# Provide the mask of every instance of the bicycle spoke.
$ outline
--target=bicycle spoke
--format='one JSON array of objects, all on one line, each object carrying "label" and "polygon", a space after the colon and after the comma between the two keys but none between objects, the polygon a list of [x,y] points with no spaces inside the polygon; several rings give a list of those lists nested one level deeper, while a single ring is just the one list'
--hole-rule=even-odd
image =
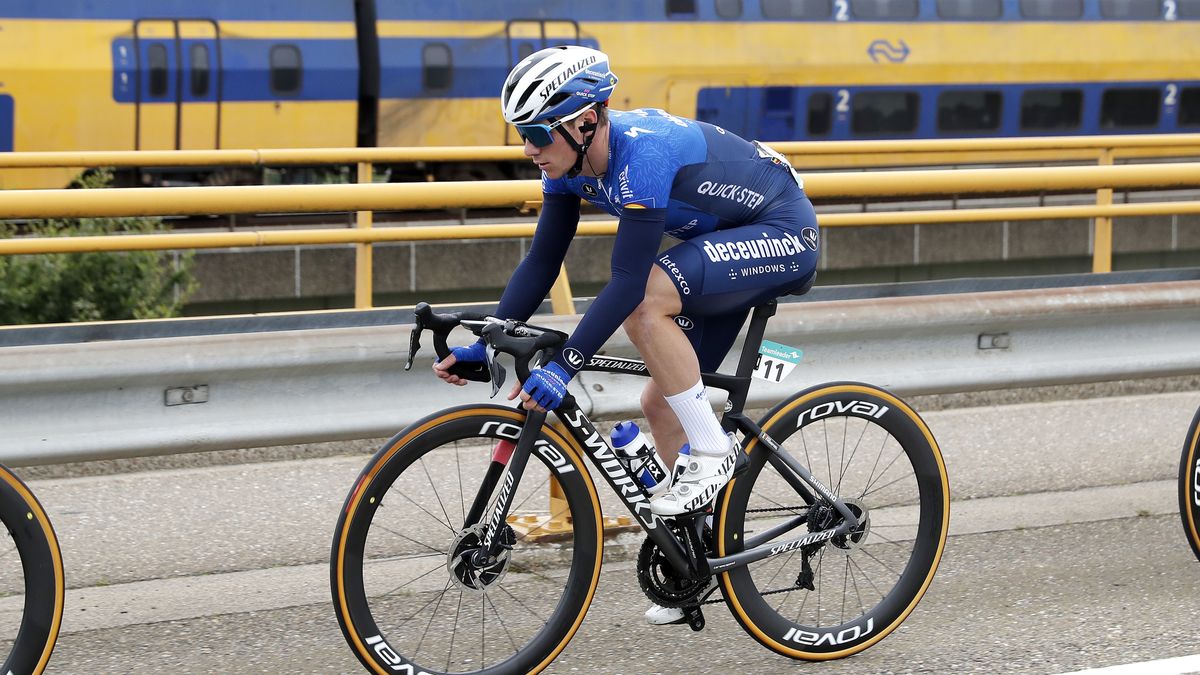
[{"label": "bicycle spoke", "polygon": [[439,493],[427,468],[424,456],[419,461],[436,499],[445,517],[447,525],[453,530],[453,525]]},{"label": "bicycle spoke", "polygon": [[513,648],[513,652],[514,654],[518,652],[519,648],[516,642],[504,621],[495,603],[486,590],[483,595],[486,602],[491,606],[492,610],[501,626],[501,627]]},{"label": "bicycle spoke", "polygon": [[[870,490],[874,483],[881,479],[904,453],[903,448],[898,448],[896,453],[884,468],[879,472],[878,477],[872,474],[863,489],[863,496]],[[883,447],[880,448],[880,455],[882,457]],[[886,438],[884,444],[886,445]]]},{"label": "bicycle spoke", "polygon": [[415,506],[421,511],[429,516],[435,521],[442,525],[452,533],[457,533],[457,530],[447,521],[442,521],[406,494],[404,492],[400,492],[400,496]]},{"label": "bicycle spoke", "polygon": [[863,602],[862,596],[857,581],[856,577],[853,573],[853,569],[857,566],[848,555],[846,562],[848,571],[850,571],[850,579],[853,586],[858,603],[860,612],[865,614],[867,610]]},{"label": "bicycle spoke", "polygon": [[457,442],[454,446],[454,452],[457,476],[458,480],[460,500],[460,506],[462,513],[462,521],[466,527],[465,496],[465,488],[462,476],[461,463],[458,445]]},{"label": "bicycle spoke", "polygon": [[448,550],[443,550],[419,541],[395,530],[382,525],[375,525],[379,528],[388,533],[401,538],[428,549],[439,555],[444,555],[448,554]]},{"label": "bicycle spoke", "polygon": [[886,570],[894,575],[897,579],[901,576],[899,572],[897,572],[890,566],[864,548],[860,548],[859,551],[877,563]]},{"label": "bicycle spoke", "polygon": [[882,599],[886,594],[877,587],[872,580],[870,575],[855,561],[851,559],[850,562],[861,574],[864,580],[869,584],[878,596]]},{"label": "bicycle spoke", "polygon": [[[414,653],[419,653],[425,637],[428,633],[431,626],[434,620],[437,616],[437,611],[440,606],[441,602],[451,585],[451,581],[447,579],[447,582],[441,593],[438,594],[436,598],[437,602],[432,612],[431,612],[429,621],[426,626],[426,630],[422,634],[420,639],[414,649]],[[426,607],[431,603],[427,603],[422,608]],[[415,618],[416,614],[411,618]],[[419,615],[420,610],[417,611]]]},{"label": "bicycle spoke", "polygon": [[[868,496],[887,488],[903,480],[911,480],[913,477],[906,475],[900,475],[900,476],[884,484],[869,490],[859,496],[860,499],[864,499]],[[881,508],[880,506],[875,508]]]},{"label": "bicycle spoke", "polygon": [[548,473],[545,479],[531,490],[521,502],[511,507],[510,508],[509,513],[515,513],[527,502],[534,496],[538,494],[543,486],[548,485],[549,481],[552,476]]},{"label": "bicycle spoke", "polygon": [[841,468],[841,474],[835,491],[836,495],[841,493],[842,480],[848,470],[853,459],[862,443],[869,425],[864,422],[861,432],[849,457]]},{"label": "bicycle spoke", "polygon": [[510,598],[528,612],[544,623],[546,622],[546,619],[536,612],[531,609],[524,603],[510,592],[502,585],[498,585],[497,588],[506,594]]},{"label": "bicycle spoke", "polygon": [[445,671],[449,671],[453,653],[454,639],[457,633],[458,619],[461,613],[462,599],[463,594],[460,590],[459,597],[458,608],[454,615],[454,626],[451,632],[451,637],[448,652]]}]

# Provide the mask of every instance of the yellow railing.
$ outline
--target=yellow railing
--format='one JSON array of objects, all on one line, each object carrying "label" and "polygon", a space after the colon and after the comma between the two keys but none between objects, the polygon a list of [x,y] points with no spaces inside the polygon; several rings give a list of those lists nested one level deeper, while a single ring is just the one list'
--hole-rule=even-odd
[{"label": "yellow railing", "polygon": [[[527,208],[538,205],[541,195],[539,181],[492,181],[488,182],[336,185],[0,191],[0,214],[7,218],[94,217],[228,213],[360,211],[357,229],[293,230],[59,238],[25,238],[0,240],[0,254],[350,243],[360,244],[356,274],[356,307],[371,306],[371,242],[443,239],[526,237],[532,234],[533,224],[432,227],[372,228],[369,211],[493,207]],[[1200,162],[1135,165],[830,173],[807,175],[806,191],[815,198],[874,197],[996,193],[1038,193],[1058,191],[1097,191],[1097,205],[881,212],[824,215],[819,219],[825,227],[1068,218],[1096,218],[1093,271],[1111,271],[1111,217],[1200,213],[1200,202],[1167,202],[1112,205],[1111,189],[1154,188],[1187,188],[1200,186]],[[615,221],[581,223],[580,235],[613,234]],[[556,302],[556,311],[570,312],[569,303]],[[556,299],[564,297],[560,286]]]},{"label": "yellow railing", "polygon": [[[827,167],[905,165],[929,163],[991,163],[1081,160],[1097,161],[1106,150],[1118,158],[1185,157],[1200,155],[1200,134],[1061,137],[911,140],[770,142],[771,147],[788,156],[795,165],[807,168]],[[87,167],[109,166],[122,168],[224,166],[252,166],[394,164],[425,162],[486,162],[523,160],[524,154],[521,146],[473,146],[463,147],[252,149],[173,151],[0,152],[0,169]]]}]

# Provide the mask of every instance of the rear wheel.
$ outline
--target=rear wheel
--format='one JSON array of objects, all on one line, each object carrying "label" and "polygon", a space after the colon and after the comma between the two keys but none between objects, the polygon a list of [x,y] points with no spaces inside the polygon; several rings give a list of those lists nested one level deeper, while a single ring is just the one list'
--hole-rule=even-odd
[{"label": "rear wheel", "polygon": [[0,655],[5,657],[1,673],[42,673],[51,655],[60,629],[65,585],[63,567],[57,539],[45,511],[26,485],[4,467],[0,465],[0,517],[7,536],[0,546],[0,602],[6,609],[0,615],[9,617],[0,628]]},{"label": "rear wheel", "polygon": [[844,657],[866,649],[898,627],[911,612],[931,582],[944,547],[948,526],[949,488],[944,464],[933,436],[919,416],[900,400],[881,389],[854,382],[818,386],[792,397],[769,412],[759,426],[849,507],[860,523],[845,536],[788,545],[808,533],[825,531],[843,521],[837,510],[812,490],[804,490],[798,476],[757,438],[746,443],[751,465],[719,497],[716,539],[721,557],[761,545],[787,546],[784,552],[730,571],[721,578],[726,603],[746,631],[766,647],[792,658],[818,660]]},{"label": "rear wheel", "polygon": [[1186,537],[1195,555],[1200,559],[1200,409],[1198,409],[1191,423],[1183,448],[1180,466],[1179,487],[1179,496],[1180,514]]},{"label": "rear wheel", "polygon": [[[601,547],[600,513],[595,488],[573,445],[555,427],[544,427],[518,486],[509,487],[503,467],[508,458],[493,453],[498,443],[508,443],[518,436],[525,416],[507,407],[473,405],[440,412],[413,425],[388,442],[364,469],[346,501],[334,538],[331,566],[333,600],[344,635],[361,662],[372,672],[454,672],[523,673],[540,671],[564,648],[584,618],[599,579]],[[508,525],[501,523],[499,537],[510,536],[513,546],[494,559],[476,562],[473,556],[491,525],[485,521],[493,500],[505,489],[515,489]],[[536,525],[554,520],[560,531],[550,536]]]}]

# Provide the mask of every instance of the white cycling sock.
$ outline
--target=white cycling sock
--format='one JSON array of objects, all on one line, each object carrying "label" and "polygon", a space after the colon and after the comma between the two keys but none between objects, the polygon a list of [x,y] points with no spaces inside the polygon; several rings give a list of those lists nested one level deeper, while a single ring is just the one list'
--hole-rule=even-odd
[{"label": "white cycling sock", "polygon": [[731,445],[729,438],[720,427],[712,408],[702,381],[698,381],[695,385],[683,392],[665,397],[667,401],[682,425],[693,453],[721,456],[726,455]]}]

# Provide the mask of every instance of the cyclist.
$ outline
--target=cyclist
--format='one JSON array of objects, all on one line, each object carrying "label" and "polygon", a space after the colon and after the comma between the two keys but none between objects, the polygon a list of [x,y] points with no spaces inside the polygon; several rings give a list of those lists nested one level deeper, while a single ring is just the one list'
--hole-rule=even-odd
[{"label": "cyclist", "polygon": [[[500,97],[504,117],[525,140],[524,151],[542,171],[544,202],[531,247],[502,294],[496,315],[526,321],[545,297],[556,278],[579,221],[581,198],[619,218],[613,253],[611,278],[581,319],[573,335],[553,360],[535,369],[508,397],[520,397],[526,409],[551,410],[559,405],[572,378],[622,323],[653,375],[640,400],[660,454],[670,467],[684,442],[690,445],[690,458],[679,466],[670,489],[652,501],[652,511],[665,517],[703,510],[731,477],[738,450],[721,428],[699,373],[715,370],[734,342],[750,308],[812,282],[817,259],[818,224],[799,177],[782,155],[715,126],[671,115],[661,109],[608,110],[607,103],[617,82],[605,53],[578,45],[544,48],[521,61],[508,75]],[[448,371],[454,363],[483,361],[483,343],[453,349],[453,354],[434,366],[437,376],[455,385],[467,382]],[[659,254],[663,234],[682,241]]]}]

